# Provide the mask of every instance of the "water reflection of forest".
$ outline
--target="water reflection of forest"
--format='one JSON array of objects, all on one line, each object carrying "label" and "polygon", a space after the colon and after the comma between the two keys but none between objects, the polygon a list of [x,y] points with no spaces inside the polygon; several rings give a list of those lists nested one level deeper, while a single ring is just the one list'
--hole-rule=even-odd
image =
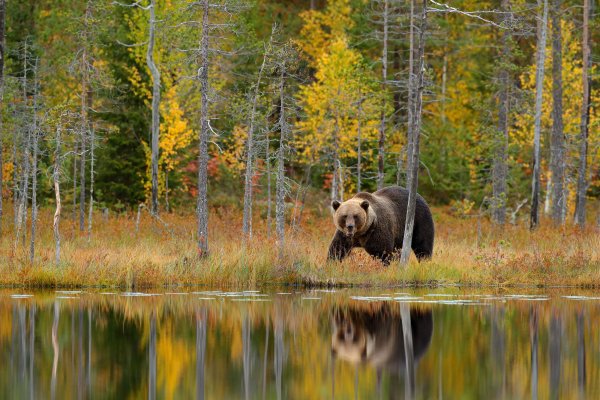
[{"label": "water reflection of forest", "polygon": [[0,292],[0,362],[7,367],[0,370],[0,398],[324,398],[373,398],[436,397],[441,393],[447,397],[554,398],[594,397],[600,393],[598,304],[562,301],[496,303],[484,307],[444,306],[410,306],[406,303],[350,301],[347,294],[326,293],[271,295],[253,299],[267,301],[199,300],[204,294],[176,294],[147,297],[125,297],[112,294],[58,293],[37,293],[32,298],[14,298]]}]

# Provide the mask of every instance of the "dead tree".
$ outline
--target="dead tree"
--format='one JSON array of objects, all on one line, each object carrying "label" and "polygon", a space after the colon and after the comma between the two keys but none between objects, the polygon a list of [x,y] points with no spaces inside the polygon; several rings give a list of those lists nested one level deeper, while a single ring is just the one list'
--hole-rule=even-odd
[{"label": "dead tree", "polygon": [[279,105],[279,119],[280,141],[277,156],[276,198],[276,230],[278,238],[278,250],[280,264],[284,259],[285,236],[285,196],[286,192],[285,185],[285,165],[286,143],[289,133],[289,128],[286,111],[286,98],[285,94],[286,86],[287,64],[287,58],[289,56],[283,47],[282,56],[279,57],[278,67],[280,76],[279,89],[280,104]]},{"label": "dead tree", "polygon": [[387,81],[388,59],[388,39],[389,17],[389,0],[384,0],[383,23],[383,46],[381,62],[382,60],[382,91],[384,94],[382,101],[381,119],[379,132],[378,165],[378,171],[377,188],[382,189],[384,184],[385,172],[385,152],[386,130],[386,99]]},{"label": "dead tree", "polygon": [[362,107],[363,103],[363,99],[359,93],[359,97],[357,113],[357,192],[361,192],[362,182],[362,122],[363,112]]},{"label": "dead tree", "polygon": [[57,265],[60,264],[61,243],[60,230],[60,221],[62,209],[62,206],[60,190],[60,174],[62,158],[62,139],[61,134],[62,128],[59,123],[56,130],[56,144],[54,158],[55,156],[53,171],[53,184],[55,193],[56,205],[53,221],[53,229],[55,244],[55,261]]},{"label": "dead tree", "polygon": [[202,30],[202,35],[200,41],[200,65],[197,78],[200,84],[201,96],[200,128],[199,139],[198,176],[197,225],[198,255],[203,256],[207,255],[209,247],[208,242],[208,176],[207,172],[209,156],[208,151],[208,143],[210,135],[209,106],[209,95],[210,91],[209,80],[209,70],[211,63],[209,51],[209,36],[211,28],[211,24],[209,18],[211,5],[209,0],[203,0],[201,4],[202,20],[201,24]]},{"label": "dead tree", "polygon": [[583,27],[582,50],[583,48],[582,79],[583,88],[582,95],[581,120],[580,127],[580,148],[575,212],[574,219],[574,223],[582,227],[585,225],[586,213],[585,207],[586,205],[587,180],[587,161],[589,125],[590,97],[590,76],[589,72],[591,65],[590,53],[591,49],[589,34],[590,0],[584,0],[583,21]]},{"label": "dead tree", "polygon": [[33,138],[32,143],[32,172],[31,170],[32,190],[31,202],[32,210],[31,220],[30,243],[30,263],[33,265],[35,253],[35,245],[37,222],[37,213],[38,211],[37,202],[38,160],[40,131],[38,125],[37,113],[38,111],[38,99],[39,95],[38,80],[38,60],[36,57],[35,65],[33,70],[34,76],[34,95],[32,113],[32,119],[33,123],[32,128],[32,134]]},{"label": "dead tree", "polygon": [[[492,177],[493,196],[492,207],[492,217],[494,222],[499,225],[504,225],[506,220],[507,180],[508,171],[507,158],[508,154],[509,126],[509,107],[510,85],[509,63],[511,55],[510,33],[507,26],[502,32],[502,40],[501,63],[498,79],[499,81],[498,104],[498,128],[495,135]],[[507,25],[510,18],[510,0],[502,0],[502,9],[504,13],[504,24]]]},{"label": "dead tree", "polygon": [[532,198],[530,220],[530,229],[535,229],[539,224],[539,206],[540,184],[540,162],[541,120],[543,96],[544,62],[545,64],[548,9],[548,0],[543,0],[542,16],[538,16],[538,36],[536,68],[536,93],[535,110],[534,133],[533,173],[532,180]]},{"label": "dead tree", "polygon": [[[4,104],[4,70],[5,48],[5,11],[6,5],[5,0],[0,0],[0,104]],[[3,153],[4,149],[3,142],[4,130],[2,114],[0,112],[0,238],[2,234],[3,204],[3,195],[2,197],[3,189]]]},{"label": "dead tree", "polygon": [[562,0],[553,0],[552,23],[552,91],[553,97],[551,147],[551,159],[550,164],[552,184],[551,187],[551,210],[552,218],[556,224],[564,224],[564,215],[563,210],[566,205],[566,200],[564,196],[564,180],[566,161],[565,142],[563,128],[563,108],[562,59],[561,5]]},{"label": "dead tree", "polygon": [[[416,56],[412,60],[411,64],[409,68],[409,91],[410,95],[409,118],[409,132],[412,137],[409,155],[409,177],[407,186],[409,191],[407,210],[400,264],[407,265],[409,260],[410,255],[414,224],[418,183],[419,157],[419,150],[422,110],[422,103],[424,83],[425,33],[427,21],[427,0],[423,0],[418,31],[418,40]],[[411,0],[411,39],[415,40],[414,32],[412,32],[415,18],[414,11],[414,0]],[[413,42],[410,46],[414,48]]]},{"label": "dead tree", "polygon": [[[16,219],[17,223],[15,230],[15,249],[21,234],[22,228],[26,225],[27,215],[30,171],[31,130],[28,121],[29,103],[27,74],[29,69],[28,64],[28,54],[27,41],[24,41],[23,64],[24,65],[22,84],[23,96],[23,117],[24,121],[23,125],[24,129],[23,135],[25,138],[23,145],[24,149],[23,164],[21,174],[19,192],[19,199],[18,214]],[[18,144],[15,141],[15,146]]]},{"label": "dead tree", "polygon": [[92,123],[90,127],[90,193],[88,213],[88,242],[91,241],[93,222],[94,193],[94,186],[95,164],[95,130]]},{"label": "dead tree", "polygon": [[252,239],[252,205],[253,199],[254,155],[255,151],[254,144],[254,134],[257,110],[257,105],[260,93],[260,87],[264,71],[271,48],[275,27],[273,27],[271,37],[269,43],[264,49],[263,60],[259,70],[258,76],[252,99],[252,107],[249,120],[247,143],[246,166],[245,173],[243,223],[243,233],[246,238]]},{"label": "dead tree", "polygon": [[152,124],[151,147],[151,171],[152,188],[151,211],[152,215],[158,215],[158,173],[159,151],[159,143],[160,113],[159,109],[160,103],[160,72],[155,63],[153,54],[155,42],[156,20],[155,10],[156,6],[155,0],[150,0],[150,5],[148,6],[150,13],[148,46],[146,56],[147,65],[151,72],[153,81],[152,100]]}]

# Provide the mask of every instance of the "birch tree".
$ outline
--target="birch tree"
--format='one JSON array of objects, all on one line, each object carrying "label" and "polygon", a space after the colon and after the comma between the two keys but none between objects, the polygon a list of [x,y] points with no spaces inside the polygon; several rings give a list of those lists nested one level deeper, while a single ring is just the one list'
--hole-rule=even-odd
[{"label": "birch tree", "polygon": [[[546,52],[547,23],[548,17],[548,0],[543,0],[543,4],[542,15],[538,15],[538,36],[536,68],[536,97],[535,106],[534,139],[533,169],[532,182],[532,199],[530,219],[530,229],[535,229],[539,224],[540,169],[540,161],[541,121],[543,93],[544,68]],[[540,4],[541,0],[538,0],[538,7]]]},{"label": "birch tree", "polygon": [[284,46],[278,65],[279,73],[279,126],[280,134],[279,147],[277,155],[276,201],[276,229],[278,240],[278,250],[280,264],[284,259],[285,236],[285,196],[286,192],[285,183],[285,158],[289,128],[286,111],[286,104],[285,93],[286,87],[287,61],[286,59],[289,55]]},{"label": "birch tree", "polygon": [[409,169],[409,175],[407,185],[409,191],[402,249],[400,261],[400,265],[407,265],[410,256],[416,207],[416,200],[418,184],[419,156],[419,150],[422,112],[422,100],[424,84],[425,33],[427,20],[427,0],[423,0],[418,30],[418,39],[414,36],[413,27],[415,20],[414,0],[411,0],[411,47],[414,48],[412,41],[417,40],[417,51],[415,57],[411,59],[409,70],[409,127],[408,131],[411,136],[411,144],[408,155],[410,160]]},{"label": "birch tree", "polygon": [[584,0],[583,13],[583,22],[582,57],[583,61],[582,70],[582,83],[583,87],[582,94],[581,119],[580,129],[579,160],[575,211],[574,222],[581,227],[585,226],[586,212],[587,171],[588,136],[589,132],[590,90],[590,80],[589,71],[591,67],[591,57],[590,59],[591,47],[589,35],[590,0]]},{"label": "birch tree", "polygon": [[567,204],[564,195],[565,155],[565,144],[563,128],[563,101],[562,64],[562,42],[561,19],[561,8],[562,0],[553,0],[552,21],[552,93],[553,97],[552,120],[552,130],[550,147],[551,193],[551,212],[552,218],[556,224],[560,224],[564,223],[564,214],[563,210]]}]

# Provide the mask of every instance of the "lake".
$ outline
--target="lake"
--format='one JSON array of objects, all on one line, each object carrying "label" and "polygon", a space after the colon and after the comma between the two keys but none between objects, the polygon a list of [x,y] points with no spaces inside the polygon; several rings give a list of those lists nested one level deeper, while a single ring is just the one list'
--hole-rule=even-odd
[{"label": "lake", "polygon": [[124,292],[115,290],[55,291],[0,290],[0,384],[0,399],[145,399],[332,399],[441,399],[600,398],[600,294],[572,289],[541,290],[527,289],[361,289],[305,290],[289,286],[253,291],[234,292],[223,289],[192,289],[165,291]]}]

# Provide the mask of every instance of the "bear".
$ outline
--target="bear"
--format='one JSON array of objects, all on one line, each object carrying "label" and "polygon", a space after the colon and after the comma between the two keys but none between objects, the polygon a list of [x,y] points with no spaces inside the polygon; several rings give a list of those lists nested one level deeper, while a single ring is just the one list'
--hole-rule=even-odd
[{"label": "bear", "polygon": [[[371,303],[369,308],[354,306],[340,307],[333,309],[331,321],[332,325],[331,348],[333,356],[355,365],[367,364],[379,371],[385,370],[397,374],[404,370],[406,363],[403,329],[400,313],[384,302],[378,308],[377,303]],[[416,363],[422,358],[429,348],[433,334],[433,319],[431,310],[410,308],[410,321],[414,362]]]},{"label": "bear", "polygon": [[[343,260],[354,247],[362,247],[370,255],[382,261],[384,265],[388,266],[392,258],[402,247],[403,243],[408,197],[408,190],[398,185],[384,188],[373,193],[361,192],[343,203],[334,200],[331,205],[334,211],[333,219],[337,229],[328,251],[328,260]],[[432,257],[434,241],[434,223],[430,209],[425,200],[417,193],[413,235],[411,247],[419,262]]]}]

